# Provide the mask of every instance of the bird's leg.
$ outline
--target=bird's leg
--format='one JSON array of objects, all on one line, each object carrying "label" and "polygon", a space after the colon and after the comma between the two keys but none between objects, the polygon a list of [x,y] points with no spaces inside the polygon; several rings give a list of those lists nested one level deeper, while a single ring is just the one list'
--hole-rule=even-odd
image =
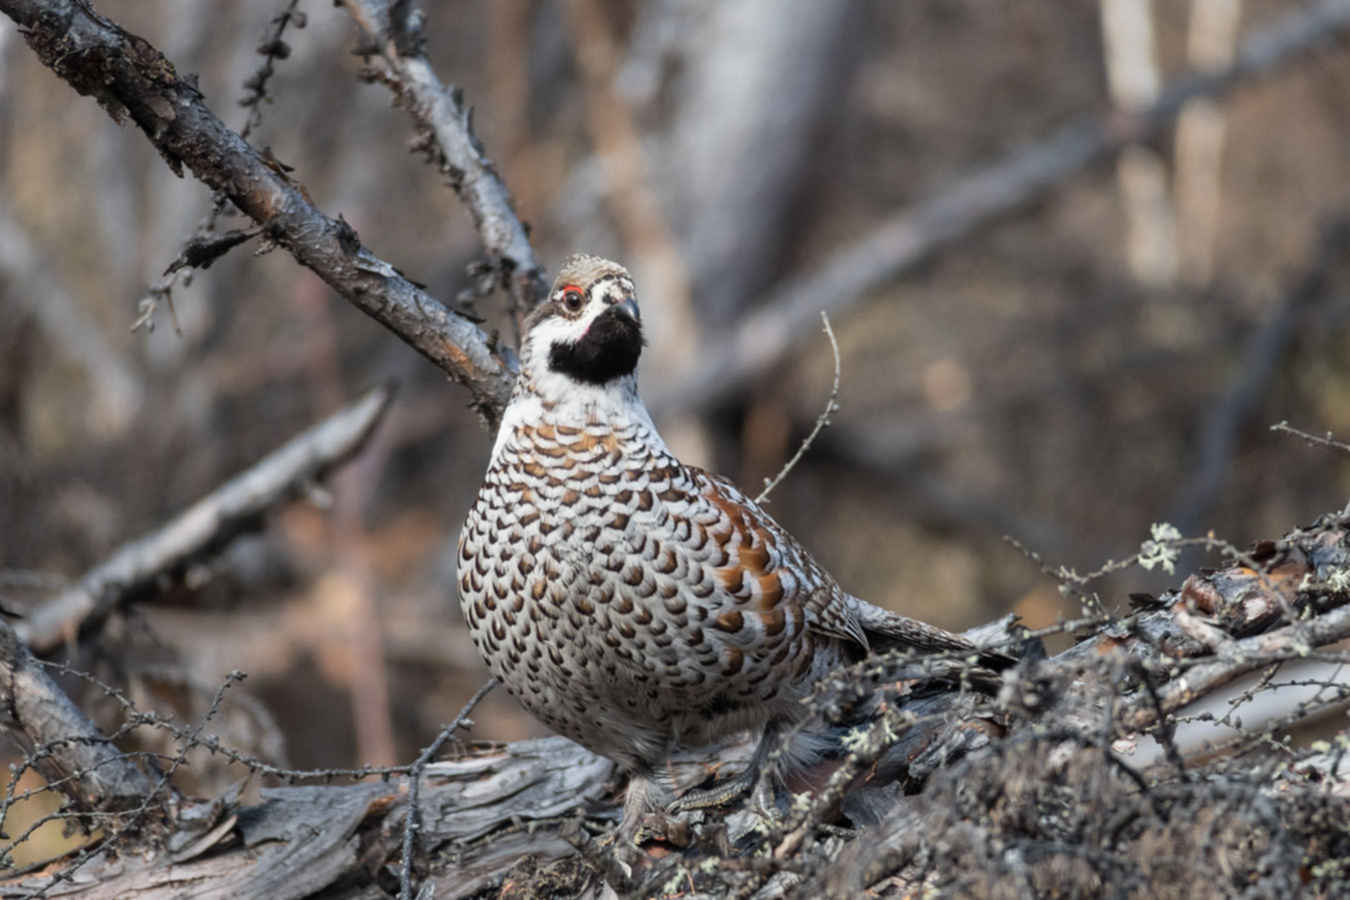
[{"label": "bird's leg", "polygon": [[653,781],[649,775],[638,771],[633,771],[628,782],[620,822],[616,827],[597,838],[592,846],[603,855],[591,861],[614,887],[625,885],[633,879],[635,871],[644,868],[645,853],[639,845],[644,819],[650,808],[649,796]]},{"label": "bird's leg", "polygon": [[631,777],[626,790],[621,821],[618,830],[618,837],[621,843],[628,845],[636,845],[645,816],[652,807],[649,797],[655,780],[649,775],[634,773]]},{"label": "bird's leg", "polygon": [[[760,775],[772,749],[776,746],[781,729],[781,723],[772,719],[765,727],[764,732],[747,766],[741,773],[707,789],[694,789],[686,792],[667,807],[667,812],[674,814],[697,809],[704,809],[723,805],[754,789],[760,780]],[[752,799],[761,812],[768,812],[772,804],[772,797],[758,793]],[[768,794],[772,790],[766,784],[764,793]]]}]

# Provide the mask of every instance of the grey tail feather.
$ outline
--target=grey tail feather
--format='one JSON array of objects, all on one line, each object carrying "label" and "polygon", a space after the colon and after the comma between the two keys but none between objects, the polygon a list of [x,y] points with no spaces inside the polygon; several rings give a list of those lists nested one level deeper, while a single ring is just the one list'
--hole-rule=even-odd
[{"label": "grey tail feather", "polygon": [[857,601],[856,611],[860,623],[867,635],[873,652],[910,649],[928,653],[944,653],[967,654],[976,658],[981,665],[997,670],[1009,667],[1016,662],[1015,658],[996,651],[985,651],[966,638],[927,623],[888,611],[855,597]]}]

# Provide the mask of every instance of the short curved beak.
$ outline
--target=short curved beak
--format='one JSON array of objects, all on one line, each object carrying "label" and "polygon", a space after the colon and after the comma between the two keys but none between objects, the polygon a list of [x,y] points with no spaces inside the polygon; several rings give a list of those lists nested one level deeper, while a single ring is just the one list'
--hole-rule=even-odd
[{"label": "short curved beak", "polygon": [[641,319],[640,311],[635,301],[632,297],[626,297],[621,301],[614,304],[613,308],[627,315],[634,321],[640,323]]}]

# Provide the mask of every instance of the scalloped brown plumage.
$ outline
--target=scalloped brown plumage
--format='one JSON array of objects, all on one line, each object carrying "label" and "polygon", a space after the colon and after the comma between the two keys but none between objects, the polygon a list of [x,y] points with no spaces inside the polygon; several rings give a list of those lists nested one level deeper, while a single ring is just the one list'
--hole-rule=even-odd
[{"label": "scalloped brown plumage", "polygon": [[[631,837],[648,802],[661,765],[676,745],[699,745],[750,727],[767,733],[755,764],[763,761],[769,733],[804,716],[803,700],[827,673],[880,647],[967,654],[977,649],[955,634],[875,607],[845,592],[771,516],[729,481],[678,461],[662,441],[638,396],[632,367],[597,382],[589,361],[627,358],[595,341],[632,340],[638,318],[631,280],[621,266],[593,257],[573,257],[562,268],[548,303],[532,314],[522,353],[522,369],[478,497],[464,525],[459,546],[461,604],[475,643],[493,673],[522,704],[550,727],[627,768],[634,776],[625,806],[625,834]],[[622,317],[626,327],[592,327]]]}]

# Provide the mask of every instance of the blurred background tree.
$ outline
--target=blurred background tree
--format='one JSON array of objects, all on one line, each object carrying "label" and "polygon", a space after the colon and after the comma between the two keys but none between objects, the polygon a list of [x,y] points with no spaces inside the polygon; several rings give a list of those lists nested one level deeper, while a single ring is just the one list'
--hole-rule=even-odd
[{"label": "blurred background tree", "polygon": [[[1350,212],[1350,54],[1333,45],[1305,54],[1220,100],[1190,104],[1179,125],[1091,167],[1070,167],[996,220],[959,218],[1018,173],[1005,159],[1055,160],[1077,132],[1151,106],[1188,70],[1225,65],[1244,37],[1312,5],[1300,0],[836,3],[565,0],[425,3],[428,57],[478,108],[474,123],[548,266],[577,249],[613,256],[634,269],[651,342],[641,380],[676,451],[754,489],[784,463],[825,405],[834,365],[815,312],[829,305],[842,356],[841,407],[831,427],[771,498],[773,512],[855,594],[955,629],[1014,611],[1035,627],[1078,612],[1003,536],[1013,536],[1052,563],[1087,569],[1136,549],[1156,520],[1242,542],[1276,535],[1346,501],[1350,463],[1268,431],[1280,419],[1315,430],[1350,431],[1348,216]],[[62,652],[151,706],[198,718],[229,670],[245,670],[220,730],[251,751],[300,767],[409,761],[486,677],[464,631],[452,585],[457,530],[485,469],[491,438],[445,376],[282,253],[238,249],[149,309],[141,301],[211,206],[205,187],[173,175],[148,143],[52,76],[3,18],[0,22],[0,588],[6,608],[20,612],[377,381],[395,377],[403,387],[372,445],[334,480],[329,503],[297,502],[269,517],[262,531]],[[254,134],[331,215],[342,214],[369,247],[450,304],[462,298],[509,340],[501,295],[473,295],[480,240],[458,199],[406,146],[413,129],[382,86],[363,82],[353,21],[330,4],[308,2],[305,28],[290,30]],[[232,126],[278,1],[101,0],[99,11],[160,47]],[[543,731],[499,691],[476,711],[474,737],[511,739]],[[1133,570],[1103,585],[1107,604],[1168,582]],[[806,313],[779,349],[773,326],[792,301]],[[933,251],[903,256],[906,241],[935,239]]]}]

